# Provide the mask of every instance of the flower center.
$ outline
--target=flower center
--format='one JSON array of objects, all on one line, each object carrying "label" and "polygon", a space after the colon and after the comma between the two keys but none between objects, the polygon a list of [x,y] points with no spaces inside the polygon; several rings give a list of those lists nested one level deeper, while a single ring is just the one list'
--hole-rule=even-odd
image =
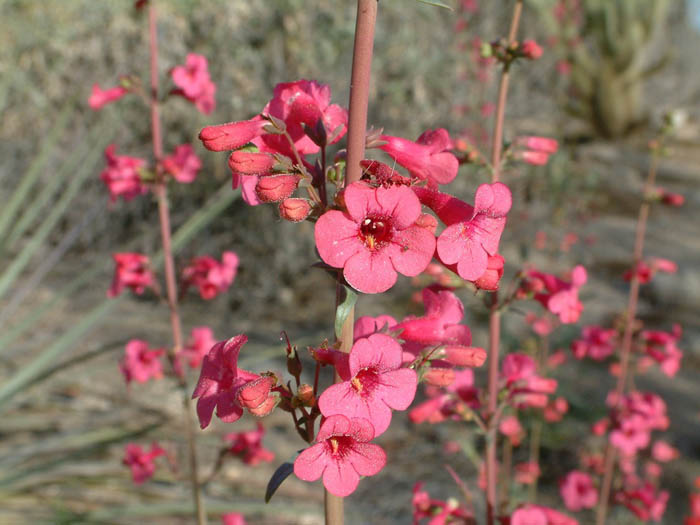
[{"label": "flower center", "polygon": [[367,247],[372,251],[379,248],[385,243],[390,241],[392,236],[392,230],[389,218],[383,217],[370,216],[365,218],[360,225],[360,236]]},{"label": "flower center", "polygon": [[351,385],[358,395],[362,396],[366,396],[370,395],[379,383],[379,376],[378,371],[374,368],[366,368],[359,371],[351,380]]}]

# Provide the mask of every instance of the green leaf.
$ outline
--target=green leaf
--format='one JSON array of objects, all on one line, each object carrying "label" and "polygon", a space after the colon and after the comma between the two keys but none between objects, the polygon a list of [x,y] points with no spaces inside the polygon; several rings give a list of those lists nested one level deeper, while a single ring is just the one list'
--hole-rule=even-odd
[{"label": "green leaf", "polygon": [[417,1],[424,4],[433,6],[447,9],[453,11],[453,7],[442,2],[435,0],[415,0]]},{"label": "green leaf", "polygon": [[344,286],[345,294],[343,302],[339,304],[336,310],[335,327],[336,338],[341,339],[342,329],[343,325],[355,306],[358,297],[354,290],[347,286]]},{"label": "green leaf", "polygon": [[268,503],[281,484],[293,473],[294,467],[293,463],[285,462],[278,467],[270,479],[267,486],[265,496],[265,502]]}]

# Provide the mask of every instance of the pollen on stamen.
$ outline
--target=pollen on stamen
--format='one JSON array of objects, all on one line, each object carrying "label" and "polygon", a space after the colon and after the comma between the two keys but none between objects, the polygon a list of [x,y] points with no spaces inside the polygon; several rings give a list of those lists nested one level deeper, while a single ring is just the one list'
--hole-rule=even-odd
[{"label": "pollen on stamen", "polygon": [[331,445],[332,452],[333,454],[337,454],[339,449],[339,445],[338,440],[334,438],[330,438],[329,441]]},{"label": "pollen on stamen", "polygon": [[361,393],[363,388],[362,382],[356,377],[355,377],[351,379],[351,383],[354,389],[359,393]]}]

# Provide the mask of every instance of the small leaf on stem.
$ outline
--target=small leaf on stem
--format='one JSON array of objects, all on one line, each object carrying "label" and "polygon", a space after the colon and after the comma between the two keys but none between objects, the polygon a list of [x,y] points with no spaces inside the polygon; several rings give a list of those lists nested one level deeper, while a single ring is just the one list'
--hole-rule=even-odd
[{"label": "small leaf on stem", "polygon": [[340,339],[343,325],[348,316],[352,310],[357,300],[357,294],[349,286],[344,286],[345,294],[343,302],[339,304],[336,311],[335,326],[335,331],[336,337]]},{"label": "small leaf on stem", "polygon": [[265,496],[265,503],[269,503],[269,502],[276,491],[288,476],[293,473],[294,467],[293,462],[285,462],[279,466],[270,479],[267,486]]}]

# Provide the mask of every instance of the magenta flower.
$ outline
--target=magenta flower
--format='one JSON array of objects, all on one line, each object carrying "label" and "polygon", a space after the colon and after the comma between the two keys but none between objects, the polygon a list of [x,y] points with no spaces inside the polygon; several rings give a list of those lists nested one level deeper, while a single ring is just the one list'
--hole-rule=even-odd
[{"label": "magenta flower", "polygon": [[209,114],[215,109],[215,98],[216,86],[211,80],[208,68],[208,63],[206,57],[193,53],[187,55],[185,65],[176,66],[172,70],[171,75],[174,83],[179,89],[174,91],[175,94],[179,94],[194,104],[202,113]]},{"label": "magenta flower", "polygon": [[183,144],[176,147],[173,153],[163,159],[163,169],[174,177],[179,183],[190,183],[194,181],[198,172],[202,166],[202,162],[196,154],[191,144]]},{"label": "magenta flower", "polygon": [[124,288],[129,288],[135,293],[139,295],[144,292],[146,288],[154,286],[155,278],[152,272],[149,268],[149,258],[145,255],[137,253],[127,252],[123,253],[116,253],[112,255],[115,262],[115,270],[112,283],[107,293],[108,297],[112,298],[117,296],[122,292]]},{"label": "magenta flower", "polygon": [[533,60],[538,59],[542,56],[543,52],[542,48],[533,39],[529,39],[522,42],[520,46],[520,51],[524,57]]},{"label": "magenta flower", "polygon": [[197,410],[201,428],[205,428],[210,424],[215,408],[218,418],[228,423],[237,421],[243,413],[243,408],[238,398],[239,391],[247,384],[260,378],[258,375],[238,368],[237,361],[241,348],[247,341],[247,337],[243,335],[238,335],[226,341],[222,341],[213,346],[209,352],[204,358],[199,379],[192,396],[193,400],[198,397]]},{"label": "magenta flower", "polygon": [[120,369],[125,378],[127,384],[133,380],[140,383],[146,383],[150,378],[158,379],[163,376],[163,369],[160,359],[165,353],[165,349],[160,348],[156,349],[150,349],[146,341],[136,339],[132,339],[126,345],[124,358],[120,363]]},{"label": "magenta flower", "polygon": [[434,291],[429,288],[425,288],[422,293],[423,300],[425,307],[425,315],[419,318],[409,316],[396,326],[395,330],[400,330],[399,337],[407,342],[411,348],[405,349],[416,355],[424,346],[437,345],[446,345],[441,353],[449,363],[459,366],[481,366],[486,358],[486,353],[483,349],[471,347],[471,332],[466,325],[459,324],[464,316],[464,306],[455,294],[448,290]]},{"label": "magenta flower", "polygon": [[511,191],[503,183],[481,184],[477,189],[474,207],[449,195],[419,188],[414,189],[422,203],[430,207],[447,226],[437,240],[437,253],[441,261],[447,265],[455,265],[458,275],[466,280],[474,281],[480,278],[488,268],[488,258],[497,254],[501,235],[506,223],[506,216],[512,205]]},{"label": "magenta flower", "polygon": [[539,286],[545,287],[535,294],[534,298],[552,313],[558,316],[561,322],[567,324],[577,322],[583,309],[583,305],[579,300],[579,290],[587,280],[587,274],[584,266],[578,265],[571,271],[570,279],[564,280],[553,275],[531,270],[528,274],[529,279],[537,282]]},{"label": "magenta flower", "polygon": [[478,397],[478,391],[474,386],[474,374],[472,369],[455,370],[453,382],[445,389],[432,386],[427,386],[424,391],[429,399],[410,411],[409,417],[413,423],[427,422],[433,424],[442,422],[449,418],[461,420],[464,413],[470,409],[478,408],[479,404]]},{"label": "magenta flower", "polygon": [[547,395],[553,393],[557,387],[557,380],[542,377],[537,374],[535,361],[529,355],[518,353],[512,353],[505,357],[502,364],[501,377],[509,393],[509,396],[517,406],[530,406],[544,408],[547,403]]},{"label": "magenta flower", "polygon": [[125,448],[125,455],[123,459],[123,464],[127,466],[131,469],[133,483],[138,485],[143,483],[152,477],[155,471],[155,466],[154,459],[167,453],[155,442],[151,446],[151,450],[147,453],[140,445],[133,443],[127,444]]},{"label": "magenta flower", "polygon": [[412,500],[413,512],[413,521],[414,525],[418,525],[422,519],[430,519],[428,525],[444,525],[450,523],[473,523],[473,515],[461,506],[453,499],[445,501],[430,498],[428,492],[423,490],[423,483],[417,482],[413,488],[413,496]]},{"label": "magenta flower", "polygon": [[118,100],[128,93],[130,91],[122,86],[117,86],[103,90],[100,88],[99,84],[95,83],[92,88],[91,96],[89,98],[88,103],[91,108],[96,111],[108,104]]},{"label": "magenta flower", "polygon": [[[305,134],[304,125],[312,130],[316,127],[318,120],[322,121],[328,137],[339,127],[339,132],[330,143],[334,143],[341,139],[346,133],[348,115],[345,109],[336,104],[331,104],[331,91],[330,86],[307,80],[301,80],[294,82],[276,84],[273,97],[261,113],[283,120],[298,152],[302,155],[318,153],[319,147]],[[290,147],[284,136],[270,134],[263,137],[263,141],[272,149],[284,154],[291,154]]]},{"label": "magenta flower", "polygon": [[316,246],[323,261],[333,267],[342,268],[346,280],[354,288],[365,293],[381,293],[392,287],[396,281],[397,272],[409,276],[418,275],[426,268],[434,253],[435,239],[431,232],[415,223],[421,218],[421,205],[415,194],[405,186],[372,188],[361,182],[356,182],[346,188],[344,194],[347,211],[331,210],[322,215],[318,220],[315,227]]},{"label": "magenta flower", "polygon": [[191,261],[190,265],[183,269],[183,287],[186,288],[192,285],[198,287],[202,299],[209,300],[226,291],[234,281],[237,271],[239,260],[237,255],[234,252],[228,251],[222,254],[222,261],[220,263],[210,256],[200,256],[195,258]]},{"label": "magenta flower", "polygon": [[386,455],[382,448],[375,444],[369,443],[374,437],[374,431],[371,423],[363,418],[350,418],[339,414],[327,417],[323,420],[316,438],[316,443],[302,452],[294,461],[294,473],[300,479],[306,481],[314,481],[322,477],[324,486],[330,493],[344,498],[356,490],[360,476],[372,476],[382,470],[386,463]]},{"label": "magenta flower", "polygon": [[583,509],[587,509],[595,507],[598,501],[598,493],[590,476],[584,472],[575,470],[568,473],[559,485],[560,494],[567,509],[571,511],[577,512]]},{"label": "magenta flower", "polygon": [[679,451],[668,443],[660,440],[655,442],[652,448],[652,455],[655,460],[661,462],[668,462],[678,458],[680,454]]},{"label": "magenta flower", "polygon": [[246,525],[246,521],[242,513],[226,513],[221,516],[221,521],[222,525]]},{"label": "magenta flower", "polygon": [[596,325],[591,325],[582,328],[582,338],[572,342],[571,347],[574,356],[578,359],[582,359],[589,356],[592,360],[601,361],[613,354],[617,344],[617,331],[613,329],[605,329]]},{"label": "magenta flower", "polygon": [[145,194],[149,189],[143,184],[139,172],[145,166],[146,162],[144,159],[133,157],[116,155],[116,144],[111,144],[105,149],[104,153],[106,161],[106,165],[100,176],[101,180],[105,183],[110,193],[110,199],[113,203],[120,196],[127,201],[139,195]]},{"label": "magenta flower", "polygon": [[253,466],[263,462],[271,462],[274,458],[274,453],[264,448],[262,442],[265,431],[262,424],[258,422],[255,430],[226,434],[223,439],[230,444],[229,452],[235,456],[240,457],[243,462],[249,465]]},{"label": "magenta flower", "polygon": [[329,387],[320,397],[318,403],[322,414],[327,417],[338,413],[350,417],[360,417],[369,420],[373,427],[375,436],[381,435],[389,426],[392,416],[391,409],[406,410],[414,399],[417,385],[417,374],[413,369],[402,368],[402,349],[397,341],[385,334],[374,334],[366,338],[357,340],[350,351],[349,358],[349,371],[337,366],[338,374],[349,372],[347,377],[341,377],[344,381]]},{"label": "magenta flower", "polygon": [[422,180],[427,180],[430,187],[437,188],[437,184],[448,184],[456,177],[459,166],[458,159],[451,153],[452,143],[447,130],[441,128],[434,130],[427,130],[414,142],[398,137],[382,135],[379,140],[387,142],[379,148],[387,153],[400,165],[407,169],[412,176]]},{"label": "magenta flower", "polygon": [[357,318],[354,324],[353,333],[355,341],[359,339],[368,337],[373,334],[387,330],[392,330],[397,326],[397,321],[392,316],[386,315],[381,315],[376,317],[364,316]]},{"label": "magenta flower", "polygon": [[184,347],[178,353],[176,362],[179,369],[179,374],[182,375],[182,361],[186,359],[190,368],[194,369],[199,368],[204,357],[217,342],[213,335],[213,331],[207,326],[197,326],[192,329],[190,338]]},{"label": "magenta flower", "polygon": [[657,490],[652,483],[646,482],[637,487],[626,487],[614,494],[614,501],[625,506],[641,520],[645,521],[649,520],[660,521],[665,512],[667,503],[670,496],[668,491]]},{"label": "magenta flower", "polygon": [[515,511],[510,518],[510,525],[578,525],[578,521],[555,510],[547,507],[531,504],[526,504]]}]

